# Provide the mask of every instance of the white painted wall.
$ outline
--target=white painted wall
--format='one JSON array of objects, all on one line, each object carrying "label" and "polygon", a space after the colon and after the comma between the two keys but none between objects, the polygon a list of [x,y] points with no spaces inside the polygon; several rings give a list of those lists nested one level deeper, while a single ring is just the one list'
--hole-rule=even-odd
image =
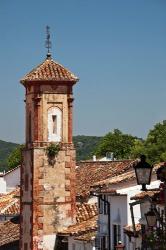
[{"label": "white painted wall", "polygon": [[6,193],[6,181],[4,180],[4,176],[1,176],[0,179],[0,193]]},{"label": "white painted wall", "polygon": [[95,250],[95,245],[93,240],[93,242],[89,242],[81,241],[74,240],[74,237],[69,237],[68,240],[68,250]]},{"label": "white painted wall", "polygon": [[13,190],[19,185],[20,185],[20,167],[19,167],[15,169],[14,170],[9,172],[4,175],[4,180],[6,183],[6,192],[9,192]]},{"label": "white painted wall", "polygon": [[44,235],[43,237],[43,241],[44,242],[40,243],[40,245],[38,249],[45,250],[51,250],[55,249],[56,234],[52,234],[54,235]]},{"label": "white painted wall", "polygon": [[[127,250],[132,250],[141,245],[141,238],[134,239],[133,242],[129,242],[129,238],[128,237],[123,231],[123,227],[127,225],[132,225],[132,223],[130,209],[129,203],[134,202],[135,201],[130,199],[130,198],[141,192],[141,186],[137,186],[136,181],[131,181],[123,184],[118,183],[110,187],[117,189],[117,193],[118,193],[122,194],[119,196],[107,195],[107,198],[110,203],[111,207],[110,211],[111,221],[110,225],[111,235],[111,240],[112,250],[113,248],[113,225],[116,224],[120,224],[121,226],[121,240],[124,245],[125,245]],[[135,223],[138,223],[141,217],[140,205],[139,204],[133,207],[134,213]],[[99,217],[99,224],[104,228],[106,228],[108,224],[108,219],[107,215],[104,215],[100,214]],[[149,189],[158,188],[160,184],[160,181],[156,180],[156,176],[154,176],[151,183],[152,184],[147,187]],[[103,235],[99,232],[98,231],[99,237]]]},{"label": "white painted wall", "polygon": [[113,231],[113,225],[120,225],[121,229],[121,240],[124,245],[126,245],[126,249],[128,249],[127,246],[127,238],[125,234],[123,232],[123,227],[127,224],[128,220],[127,209],[128,206],[127,201],[127,196],[125,195],[121,196],[109,196],[108,199],[109,203],[110,201],[111,207],[111,221],[110,225],[111,231],[111,245],[112,249],[114,249],[113,247],[114,239],[113,241],[114,236]]},{"label": "white painted wall", "polygon": [[[129,186],[124,188],[118,189],[117,190],[118,193],[122,194],[126,194],[127,196],[128,207],[127,210],[127,219],[128,217],[127,223],[128,225],[132,225],[130,209],[129,203],[133,202],[130,198],[141,192],[141,187],[137,185],[133,185],[135,186]],[[138,223],[140,218],[141,218],[140,209],[140,205],[137,205],[133,207],[135,222],[136,223]],[[158,188],[160,184],[160,182],[159,180],[156,180],[152,181],[150,186],[147,188],[151,189],[154,188]],[[129,183],[128,185],[130,185]]]}]

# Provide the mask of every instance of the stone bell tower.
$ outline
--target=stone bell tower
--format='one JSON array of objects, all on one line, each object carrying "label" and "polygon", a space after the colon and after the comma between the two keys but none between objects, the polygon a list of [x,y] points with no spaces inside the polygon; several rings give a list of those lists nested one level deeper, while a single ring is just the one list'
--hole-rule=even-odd
[{"label": "stone bell tower", "polygon": [[73,102],[72,87],[79,79],[68,70],[53,60],[48,48],[47,58],[38,66],[25,76],[21,81],[26,90],[26,143],[23,152],[21,171],[21,233],[20,250],[32,250],[44,249],[51,250],[55,249],[56,235],[57,231],[73,223],[75,214],[75,150],[72,141],[72,108]]}]

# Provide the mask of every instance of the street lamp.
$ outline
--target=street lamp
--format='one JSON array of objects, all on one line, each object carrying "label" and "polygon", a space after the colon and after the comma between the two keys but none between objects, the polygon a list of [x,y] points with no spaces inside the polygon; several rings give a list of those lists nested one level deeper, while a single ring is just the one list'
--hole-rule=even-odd
[{"label": "street lamp", "polygon": [[146,162],[146,157],[145,155],[141,155],[140,160],[134,167],[137,180],[137,184],[140,185],[142,185],[142,191],[146,191],[147,189],[146,190],[146,185],[149,185],[151,180],[152,169],[151,165]]},{"label": "street lamp", "polygon": [[157,218],[155,212],[151,209],[151,210],[146,213],[145,215],[148,227],[154,228],[152,227],[156,226],[157,220]]}]

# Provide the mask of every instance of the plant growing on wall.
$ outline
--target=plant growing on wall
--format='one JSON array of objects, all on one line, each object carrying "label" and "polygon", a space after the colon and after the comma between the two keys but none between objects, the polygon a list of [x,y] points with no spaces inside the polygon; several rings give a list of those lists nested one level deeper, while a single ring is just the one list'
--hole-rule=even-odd
[{"label": "plant growing on wall", "polygon": [[60,145],[58,144],[52,143],[46,148],[46,152],[49,158],[55,158],[57,156],[60,149]]}]

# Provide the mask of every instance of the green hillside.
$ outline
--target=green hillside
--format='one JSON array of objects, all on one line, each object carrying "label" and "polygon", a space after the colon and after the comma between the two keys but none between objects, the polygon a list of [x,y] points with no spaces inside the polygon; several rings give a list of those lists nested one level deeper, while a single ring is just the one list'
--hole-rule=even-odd
[{"label": "green hillside", "polygon": [[0,171],[7,170],[7,158],[12,151],[18,146],[18,144],[4,141],[0,140]]}]

